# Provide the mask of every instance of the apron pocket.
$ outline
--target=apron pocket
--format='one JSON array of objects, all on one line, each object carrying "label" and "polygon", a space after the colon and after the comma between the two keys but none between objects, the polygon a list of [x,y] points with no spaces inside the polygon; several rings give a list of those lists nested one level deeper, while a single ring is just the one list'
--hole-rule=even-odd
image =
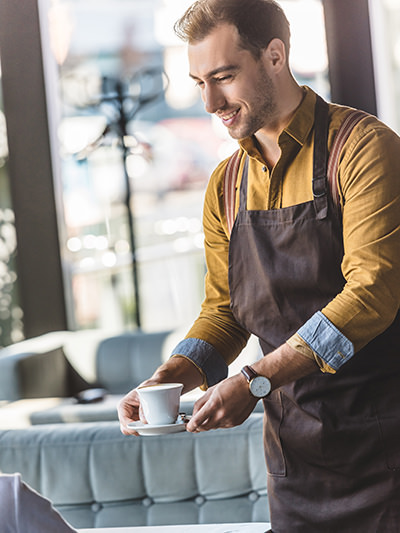
[{"label": "apron pocket", "polygon": [[387,467],[391,470],[400,470],[400,416],[391,416],[377,415],[384,450]]},{"label": "apron pocket", "polygon": [[271,476],[275,476],[282,477],[286,476],[286,465],[280,437],[280,431],[283,419],[283,408],[281,394],[279,391],[274,391],[269,397],[263,400],[265,413],[264,436],[264,441],[265,457],[268,474]]},{"label": "apron pocket", "polygon": [[[399,368],[398,362],[392,372],[392,378],[382,381],[382,385],[376,384],[376,388],[373,392],[374,413],[378,424],[386,465],[388,469],[393,471],[400,470],[400,389],[398,384]],[[398,358],[397,350],[393,358]]]}]

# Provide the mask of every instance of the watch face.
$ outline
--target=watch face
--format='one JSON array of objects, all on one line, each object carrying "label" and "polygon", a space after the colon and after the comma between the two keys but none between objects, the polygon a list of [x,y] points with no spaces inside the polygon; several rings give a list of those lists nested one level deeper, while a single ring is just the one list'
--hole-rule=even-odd
[{"label": "watch face", "polygon": [[266,396],[270,393],[271,389],[271,384],[268,378],[262,376],[258,376],[253,378],[249,384],[251,393],[258,398],[262,398]]}]

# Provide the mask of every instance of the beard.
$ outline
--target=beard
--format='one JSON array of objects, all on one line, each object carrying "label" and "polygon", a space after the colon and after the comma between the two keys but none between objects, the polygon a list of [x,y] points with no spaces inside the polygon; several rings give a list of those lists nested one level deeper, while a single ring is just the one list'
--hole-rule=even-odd
[{"label": "beard", "polygon": [[276,91],[271,79],[263,67],[261,67],[259,73],[256,83],[253,87],[253,92],[256,96],[249,103],[249,113],[240,117],[241,123],[228,129],[228,133],[232,138],[237,140],[252,136],[259,130],[267,125],[273,123],[277,108],[277,104]]}]

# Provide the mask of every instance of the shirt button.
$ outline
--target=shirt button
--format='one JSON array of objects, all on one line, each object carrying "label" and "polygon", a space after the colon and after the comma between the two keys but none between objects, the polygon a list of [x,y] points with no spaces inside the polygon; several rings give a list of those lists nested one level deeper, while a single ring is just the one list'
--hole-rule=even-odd
[{"label": "shirt button", "polygon": [[265,166],[263,166],[262,169],[263,172],[266,172],[267,171],[267,167]]}]

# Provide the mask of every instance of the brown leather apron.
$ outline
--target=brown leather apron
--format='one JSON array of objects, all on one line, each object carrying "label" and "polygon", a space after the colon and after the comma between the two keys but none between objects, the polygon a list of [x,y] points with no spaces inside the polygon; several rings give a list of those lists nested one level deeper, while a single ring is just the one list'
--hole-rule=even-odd
[{"label": "brown leather apron", "polygon": [[[361,350],[335,374],[316,373],[275,390],[264,402],[265,414],[264,438],[272,529],[276,533],[350,533],[400,532],[400,321],[399,313],[391,327]],[[328,120],[328,105],[318,97],[315,112],[315,136],[313,182],[314,199],[309,202],[276,210],[247,210],[247,164],[244,168],[241,184],[239,209],[231,235],[229,255],[229,277],[232,310],[239,323],[258,337],[264,354],[281,345],[315,312],[323,307],[343,288],[344,282],[340,267],[343,256],[343,247],[340,215],[334,208],[328,191],[326,175]]]}]

